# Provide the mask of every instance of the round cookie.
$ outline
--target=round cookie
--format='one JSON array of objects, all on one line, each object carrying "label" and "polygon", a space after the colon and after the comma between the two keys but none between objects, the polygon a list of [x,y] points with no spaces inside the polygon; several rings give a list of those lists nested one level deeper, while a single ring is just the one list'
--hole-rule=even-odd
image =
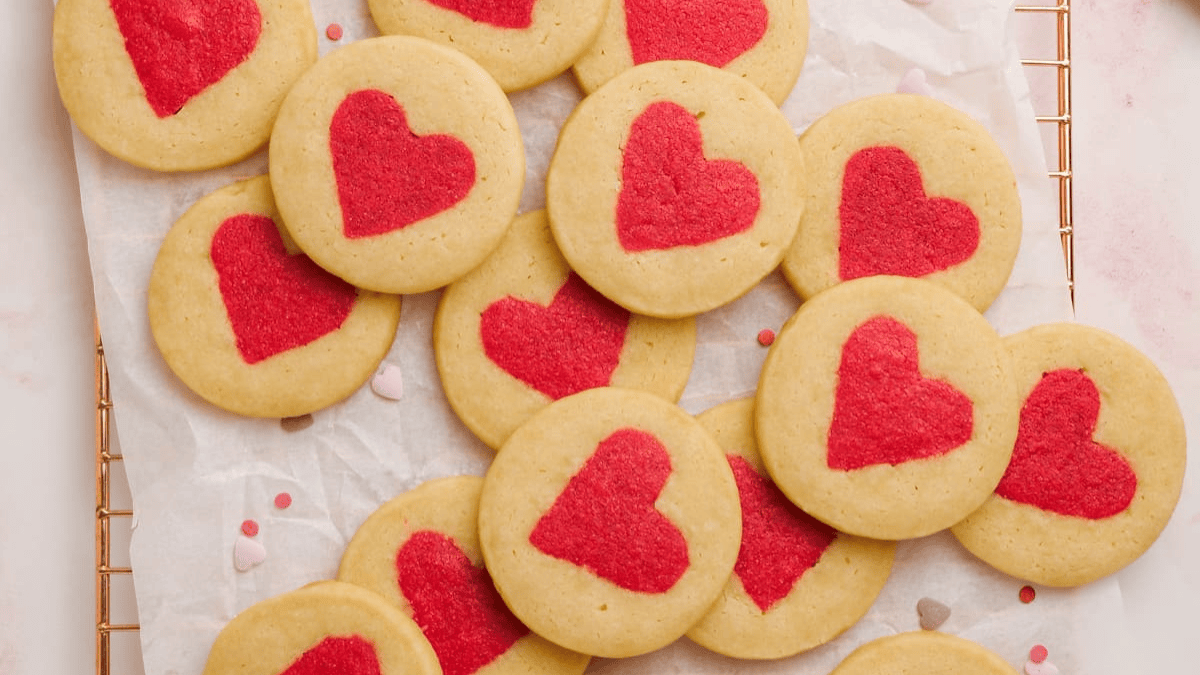
[{"label": "round cookie", "polygon": [[605,657],[626,657],[653,651],[677,639],[706,612],[731,574],[738,550],[741,527],[737,490],[728,464],[713,438],[684,410],[650,393],[612,388],[590,389],[550,404],[515,431],[498,452],[486,476],[480,502],[479,533],[484,558],[497,587],[512,611],[533,631],[574,651]]},{"label": "round cookie", "polygon": [[924,675],[1017,675],[1017,671],[999,655],[977,643],[956,636],[934,631],[915,631],[878,638],[859,647],[843,660],[829,675],[911,675],[917,673]]},{"label": "round cookie", "polygon": [[368,0],[368,8],[381,33],[412,35],[435,41],[463,52],[484,67],[505,91],[511,92],[531,87],[564,72],[588,49],[599,31],[606,13],[608,0],[529,0],[483,3],[472,0]]},{"label": "round cookie", "polygon": [[982,312],[997,298],[1011,274],[1020,244],[1022,227],[1021,207],[1014,173],[1002,150],[984,127],[963,113],[931,97],[912,94],[886,94],[861,99],[836,108],[812,124],[799,139],[809,176],[805,211],[798,234],[782,264],[786,279],[804,299],[840,282],[871,275],[892,275],[924,278],[957,293]]},{"label": "round cookie", "polygon": [[434,354],[446,397],[462,422],[489,446],[497,449],[519,424],[553,401],[589,388],[608,386],[645,390],[677,402],[689,378],[696,345],[695,319],[661,320],[629,313],[587,286],[567,265],[555,245],[543,210],[518,216],[498,249],[482,265],[447,288],[440,300],[433,327]]},{"label": "round cookie", "polygon": [[171,3],[154,0],[59,0],[55,8],[52,37],[55,74],[60,96],[68,113],[83,134],[109,153],[132,164],[159,171],[202,170],[231,164],[252,154],[267,142],[277,113],[287,91],[301,74],[317,60],[317,37],[308,0],[212,0],[202,3]]},{"label": "round cookie", "polygon": [[583,90],[589,94],[629,68],[646,63],[665,60],[691,60],[725,70],[757,86],[778,105],[786,99],[799,77],[807,50],[809,25],[807,0],[614,0],[610,0],[606,19],[593,45],[575,64],[573,70]]},{"label": "round cookie", "polygon": [[1078,324],[1060,323],[1038,326],[1003,339],[1012,357],[1014,377],[1021,400],[1020,424],[1010,465],[991,498],[951,531],[974,555],[1007,574],[1048,586],[1078,586],[1106,576],[1126,566],[1148,549],[1168,522],[1180,495],[1186,461],[1186,439],[1182,414],[1165,378],[1149,359],[1132,346],[1107,332]]},{"label": "round cookie", "polygon": [[416,624],[398,609],[376,594],[351,584],[335,581],[321,581],[259,602],[241,612],[221,630],[211,648],[202,675],[300,675],[329,672],[377,673],[381,675],[441,675],[437,658]]},{"label": "round cookie", "polygon": [[742,518],[742,541],[733,575],[707,614],[686,633],[690,639],[711,650],[735,658],[774,659],[793,655],[833,640],[867,613],[889,577],[896,544],[843,534],[807,515],[789,502],[767,476],[754,440],[752,397],[729,402],[707,410],[696,418],[725,451],[739,489]]},{"label": "round cookie", "polygon": [[590,658],[561,648],[530,632],[504,605],[482,563],[477,534],[478,504],[483,478],[474,476],[458,476],[431,480],[385,503],[361,525],[343,553],[337,579],[372,590],[399,607],[419,625],[437,655],[445,675],[503,675],[507,673],[581,674]]},{"label": "round cookie", "polygon": [[208,401],[231,412],[254,417],[291,417],[319,410],[349,396],[367,380],[392,346],[400,316],[401,297],[360,290],[324,271],[296,249],[280,226],[266,175],[229,185],[200,199],[180,217],[164,238],[152,269],[148,287],[148,318],[153,337],[166,363],[185,385]]},{"label": "round cookie", "polygon": [[728,303],[746,292],[777,266],[796,232],[803,207],[804,169],[789,122],[767,97],[743,79],[699,62],[653,62],[628,70],[582,101],[563,126],[546,178],[547,210],[555,240],[567,261],[593,288],[633,312],[667,318],[694,315]]},{"label": "round cookie", "polygon": [[877,276],[842,283],[808,300],[782,328],[764,363],[756,396],[755,430],[766,468],[783,492],[804,511],[842,531],[871,538],[897,540],[927,535],[956,524],[986,500],[1006,469],[1016,433],[1018,408],[1007,355],[996,332],[979,312],[957,296],[930,282],[902,277]]},{"label": "round cookie", "polygon": [[516,118],[505,94],[482,68],[459,52],[416,37],[385,36],[358,41],[326,55],[300,79],[284,101],[270,142],[269,171],[281,215],[298,246],[323,267],[362,288],[393,293],[420,293],[448,284],[479,264],[499,242],[515,214],[524,180],[524,153]]}]

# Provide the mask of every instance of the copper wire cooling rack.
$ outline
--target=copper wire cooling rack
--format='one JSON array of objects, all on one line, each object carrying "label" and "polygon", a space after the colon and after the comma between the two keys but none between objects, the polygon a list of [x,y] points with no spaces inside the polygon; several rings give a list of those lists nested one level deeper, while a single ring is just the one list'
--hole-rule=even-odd
[{"label": "copper wire cooling rack", "polygon": [[[114,671],[114,660],[113,637],[120,634],[136,637],[139,626],[136,620],[114,621],[114,598],[117,593],[132,593],[132,569],[127,565],[115,565],[114,560],[128,558],[114,555],[114,541],[117,528],[128,530],[133,526],[133,510],[126,508],[114,508],[114,480],[124,480],[120,475],[114,477],[114,467],[124,459],[117,448],[110,443],[113,407],[100,331],[97,324],[95,373],[96,391],[96,520],[95,524],[96,552],[96,671],[98,675],[135,675],[142,672],[140,661],[134,661],[134,671]],[[1059,210],[1059,225],[1067,277],[1073,298],[1074,280],[1072,198],[1071,129],[1070,0],[1044,0],[1046,4],[1018,5],[1015,9],[1020,17],[1045,17],[1039,21],[1053,20],[1057,30],[1056,52],[1052,58],[1022,59],[1030,79],[1048,74],[1056,79],[1057,109],[1036,117],[1043,130],[1051,160],[1049,178],[1057,183]]]}]

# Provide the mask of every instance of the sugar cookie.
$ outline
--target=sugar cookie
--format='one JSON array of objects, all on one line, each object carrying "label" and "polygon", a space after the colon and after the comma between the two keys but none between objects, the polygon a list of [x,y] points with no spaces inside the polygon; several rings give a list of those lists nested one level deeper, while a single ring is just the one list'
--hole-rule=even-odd
[{"label": "sugar cookie", "polygon": [[1016,671],[999,655],[977,643],[956,636],[934,631],[914,631],[876,639],[861,646],[844,659],[830,675],[953,675],[968,673],[972,675],[1017,675]]}]

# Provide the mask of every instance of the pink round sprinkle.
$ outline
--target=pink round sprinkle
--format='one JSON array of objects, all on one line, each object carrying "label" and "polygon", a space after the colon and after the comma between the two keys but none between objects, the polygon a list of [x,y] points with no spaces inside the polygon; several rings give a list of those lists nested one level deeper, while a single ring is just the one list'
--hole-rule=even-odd
[{"label": "pink round sprinkle", "polygon": [[776,335],[774,331],[770,329],[763,329],[758,334],[757,339],[760,344],[764,346],[770,346],[775,341]]},{"label": "pink round sprinkle", "polygon": [[255,537],[259,531],[259,526],[257,522],[251,519],[246,519],[241,525],[241,529],[242,533],[249,537]]},{"label": "pink round sprinkle", "polygon": [[286,492],[283,492],[276,495],[274,499],[274,505],[280,509],[286,509],[292,504],[292,498],[290,494]]},{"label": "pink round sprinkle", "polygon": [[1029,653],[1029,659],[1034,663],[1041,664],[1048,656],[1048,652],[1047,648],[1040,644],[1034,646]]},{"label": "pink round sprinkle", "polygon": [[1027,604],[1032,602],[1036,596],[1036,592],[1034,588],[1030,586],[1023,586],[1019,592],[1019,597],[1020,601]]},{"label": "pink round sprinkle", "polygon": [[343,30],[339,23],[332,23],[327,26],[326,33],[327,38],[332,41],[339,41],[343,36]]}]

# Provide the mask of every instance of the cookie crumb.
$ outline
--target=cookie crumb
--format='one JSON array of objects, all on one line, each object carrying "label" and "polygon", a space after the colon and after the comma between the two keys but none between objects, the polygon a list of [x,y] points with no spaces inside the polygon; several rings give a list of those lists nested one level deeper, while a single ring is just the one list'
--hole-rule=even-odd
[{"label": "cookie crumb", "polygon": [[327,38],[332,41],[339,41],[343,36],[343,29],[341,25],[337,23],[332,23],[327,26],[325,33]]},{"label": "cookie crumb", "polygon": [[951,612],[949,607],[942,603],[927,597],[922,597],[917,604],[917,609],[920,627],[924,630],[935,630],[941,626],[947,619]]},{"label": "cookie crumb", "polygon": [[247,519],[242,522],[241,526],[241,530],[243,534],[249,537],[253,537],[257,535],[259,531],[259,526],[257,522],[252,519]]},{"label": "cookie crumb", "polygon": [[1019,592],[1019,598],[1022,603],[1029,604],[1036,598],[1036,590],[1031,586],[1028,585],[1021,588]]},{"label": "cookie crumb", "polygon": [[765,328],[758,333],[757,338],[758,342],[763,346],[770,346],[775,341],[776,335],[774,331],[768,328]]},{"label": "cookie crumb", "polygon": [[280,420],[281,425],[284,430],[290,432],[300,431],[312,426],[314,420],[311,414],[306,414],[301,416],[291,417],[285,417]]},{"label": "cookie crumb", "polygon": [[279,509],[286,509],[292,504],[292,498],[290,494],[286,492],[281,492],[274,497],[274,506]]}]

